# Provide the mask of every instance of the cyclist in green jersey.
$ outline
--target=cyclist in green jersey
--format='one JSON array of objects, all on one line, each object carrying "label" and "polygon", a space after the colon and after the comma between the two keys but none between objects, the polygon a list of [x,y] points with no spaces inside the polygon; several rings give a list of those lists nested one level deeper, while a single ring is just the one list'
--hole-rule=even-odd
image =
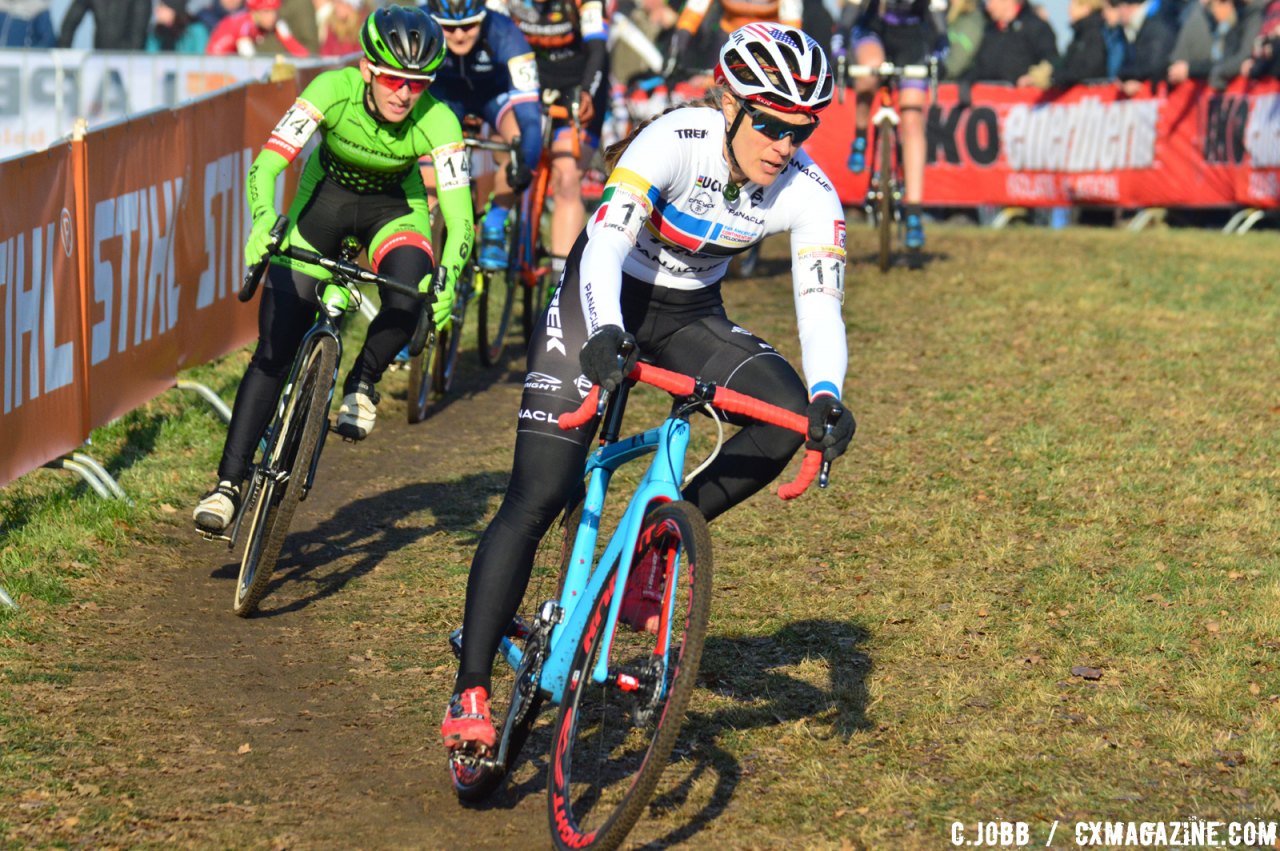
[{"label": "cyclist in green jersey", "polygon": [[[388,6],[369,16],[360,36],[364,54],[358,66],[320,73],[276,126],[248,173],[247,188],[252,224],[244,255],[250,267],[266,255],[269,232],[276,218],[275,180],[319,130],[321,140],[308,159],[289,213],[291,226],[284,240],[328,256],[336,256],[345,237],[354,237],[365,247],[375,271],[428,291],[436,262],[429,243],[430,225],[426,196],[416,163],[427,154],[437,163],[439,206],[449,231],[439,262],[446,271],[445,287],[430,306],[437,328],[449,321],[457,273],[472,250],[473,226],[466,152],[458,118],[426,91],[445,56],[445,42],[438,22],[415,7]],[[328,275],[317,267],[276,256],[261,296],[258,345],[238,390],[215,487],[201,499],[192,516],[199,529],[216,533],[228,528],[239,508],[240,490],[298,348],[318,309],[314,281]],[[421,308],[406,296],[383,290],[380,312],[370,325],[364,346],[344,383],[337,431],[347,438],[361,440],[373,429],[379,397],[374,388],[389,363],[412,336]]]}]

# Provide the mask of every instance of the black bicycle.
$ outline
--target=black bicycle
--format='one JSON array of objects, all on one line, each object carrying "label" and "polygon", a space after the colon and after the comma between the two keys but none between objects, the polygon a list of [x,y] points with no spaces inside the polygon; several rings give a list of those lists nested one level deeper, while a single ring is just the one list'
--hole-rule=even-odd
[{"label": "black bicycle", "polygon": [[[246,517],[249,529],[236,585],[233,610],[243,618],[253,614],[266,591],[296,508],[312,488],[329,425],[329,412],[342,353],[341,325],[346,313],[358,311],[361,297],[357,284],[375,284],[425,301],[418,289],[367,270],[353,262],[362,247],[350,238],[334,259],[297,246],[280,247],[290,219],[282,215],[272,228],[267,255],[247,273],[238,297],[243,303],[251,300],[273,256],[282,256],[321,267],[332,277],[315,283],[320,308],[315,321],[302,340],[272,420],[260,445],[259,457],[252,466],[247,496],[228,536],[201,533],[212,539],[227,540],[229,549],[234,549]],[[429,303],[423,306],[410,348],[420,351],[432,337]]]},{"label": "black bicycle", "polygon": [[[439,401],[451,390],[455,378],[466,311],[473,300],[478,308],[477,349],[482,366],[491,367],[501,362],[512,316],[518,282],[516,241],[520,232],[521,216],[520,204],[515,204],[508,215],[506,230],[507,266],[501,269],[485,269],[479,262],[479,239],[474,240],[471,253],[464,264],[455,285],[451,320],[447,327],[440,329],[432,346],[410,360],[407,396],[407,415],[410,425],[425,420]],[[508,154],[518,168],[520,153],[518,137],[510,143],[465,137],[464,143],[470,151],[477,149]],[[434,244],[444,246],[445,232],[435,234]]]}]

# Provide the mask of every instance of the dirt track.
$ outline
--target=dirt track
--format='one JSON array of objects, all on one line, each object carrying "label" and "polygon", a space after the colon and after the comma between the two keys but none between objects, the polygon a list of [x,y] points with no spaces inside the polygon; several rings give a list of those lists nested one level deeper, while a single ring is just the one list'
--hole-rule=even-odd
[{"label": "dirt track", "polygon": [[[111,847],[175,843],[205,847],[541,848],[547,841],[544,787],[512,793],[490,811],[463,811],[450,790],[437,731],[451,677],[443,636],[461,616],[456,603],[437,612],[405,573],[449,561],[450,594],[461,592],[468,552],[505,477],[513,431],[507,423],[480,422],[478,416],[514,411],[520,386],[496,370],[482,374],[468,365],[458,400],[418,427],[405,424],[403,400],[384,401],[376,434],[359,446],[330,441],[317,487],[300,507],[261,615],[244,621],[229,611],[237,565],[226,548],[202,541],[190,529],[185,505],[128,562],[112,567],[98,603],[72,608],[67,624],[78,650],[72,659],[50,660],[50,668],[76,671],[66,686],[32,685],[31,705],[57,733],[66,765],[84,766],[66,778],[72,800],[60,812],[76,812],[78,802],[108,818],[20,823],[17,839]],[[393,392],[404,385],[403,373],[383,383]],[[23,803],[34,814],[43,804],[36,797]],[[465,474],[460,458],[473,458],[471,472]],[[445,434],[450,451],[436,451]]]}]

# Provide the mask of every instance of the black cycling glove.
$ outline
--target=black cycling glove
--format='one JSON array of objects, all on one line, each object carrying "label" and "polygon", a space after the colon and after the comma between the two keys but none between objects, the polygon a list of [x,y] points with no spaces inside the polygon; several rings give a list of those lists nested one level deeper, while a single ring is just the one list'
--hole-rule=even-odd
[{"label": "black cycling glove", "polygon": [[[597,330],[588,340],[580,352],[579,359],[583,374],[588,380],[610,392],[614,391],[635,366],[638,358],[638,350],[634,336],[615,325],[606,325]],[[620,366],[620,356],[626,359]]]},{"label": "black cycling glove", "polygon": [[[856,430],[856,423],[852,414],[838,399],[829,395],[822,395],[814,398],[807,408],[808,434],[807,448],[822,451],[824,461],[830,462],[841,456],[846,450]],[[830,431],[826,430],[829,422],[832,426]]]},{"label": "black cycling glove", "polygon": [[533,174],[529,166],[521,161],[518,165],[513,158],[507,165],[507,177],[510,188],[517,193],[522,192],[532,184]]}]

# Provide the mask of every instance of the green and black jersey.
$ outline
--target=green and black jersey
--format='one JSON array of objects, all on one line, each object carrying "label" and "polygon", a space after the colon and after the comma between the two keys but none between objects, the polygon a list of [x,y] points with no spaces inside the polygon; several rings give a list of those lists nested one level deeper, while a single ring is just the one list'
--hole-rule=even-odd
[{"label": "green and black jersey", "polygon": [[[314,193],[328,180],[357,195],[403,195],[408,206],[407,214],[379,230],[366,247],[370,257],[376,256],[380,243],[396,233],[415,232],[430,240],[430,228],[425,192],[418,170],[418,158],[430,155],[436,163],[439,204],[448,232],[438,263],[449,271],[448,284],[451,288],[472,247],[473,217],[469,189],[469,162],[459,121],[452,111],[426,91],[404,121],[394,124],[376,119],[365,106],[365,83],[358,68],[346,68],[322,73],[310,83],[277,125],[247,175],[248,204],[253,218],[274,217],[276,177],[297,157],[318,129],[322,139],[307,161],[299,189],[289,211],[294,224]],[[299,244],[307,243],[294,230],[287,238]],[[312,266],[304,270],[325,277]]]}]

